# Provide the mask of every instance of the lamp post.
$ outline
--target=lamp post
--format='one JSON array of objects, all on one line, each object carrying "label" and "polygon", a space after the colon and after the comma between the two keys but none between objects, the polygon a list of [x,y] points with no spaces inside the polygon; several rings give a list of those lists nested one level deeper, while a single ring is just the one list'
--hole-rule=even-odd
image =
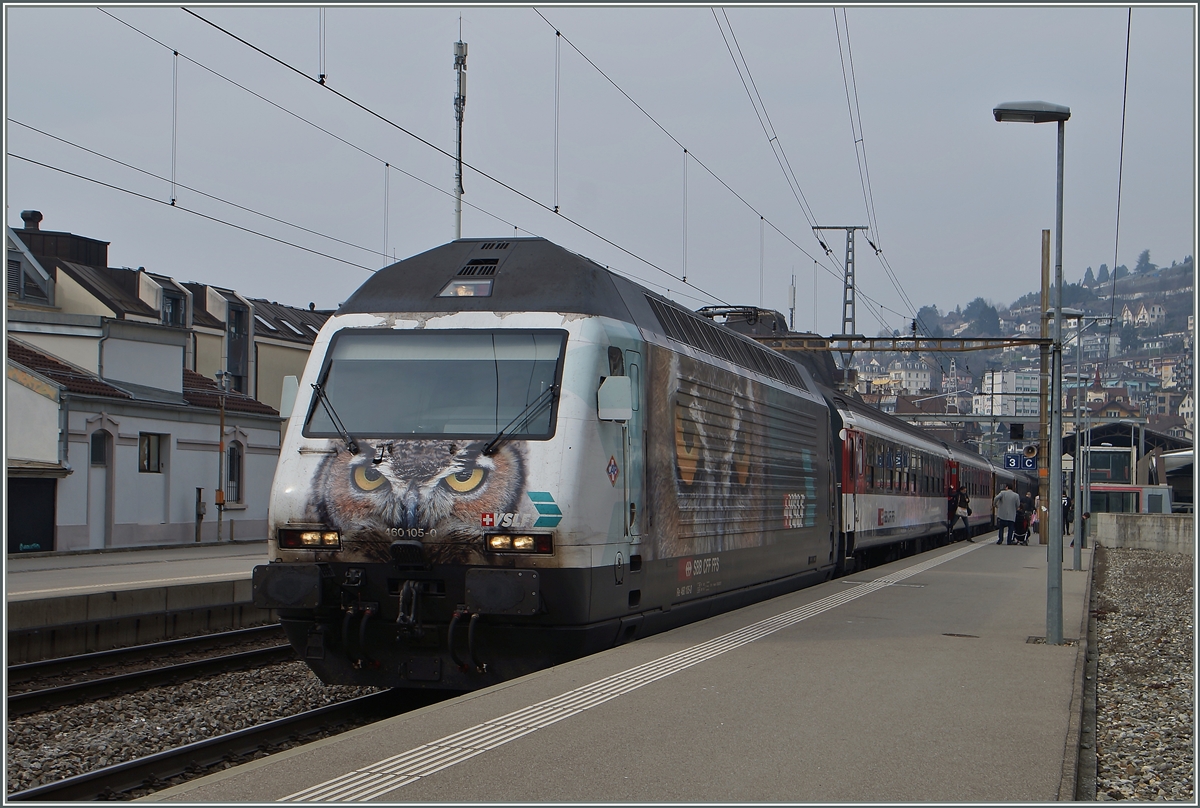
[{"label": "lamp post", "polygon": [[1073,460],[1073,483],[1072,490],[1075,495],[1075,512],[1073,524],[1074,539],[1073,543],[1073,570],[1078,571],[1082,569],[1081,564],[1082,541],[1080,535],[1082,509],[1079,496],[1081,480],[1080,471],[1080,387],[1079,383],[1081,372],[1081,336],[1084,325],[1084,312],[1078,309],[1061,307],[1057,310],[1064,318],[1075,320],[1076,364],[1074,407],[1074,422],[1075,450]]},{"label": "lamp post", "polygon": [[1062,625],[1062,417],[1061,381],[1062,377],[1062,235],[1064,146],[1065,123],[1070,117],[1070,107],[1038,101],[1034,102],[1008,102],[997,105],[992,111],[996,122],[1044,123],[1057,122],[1056,242],[1055,247],[1055,322],[1051,347],[1051,415],[1049,457],[1050,488],[1047,506],[1048,554],[1047,590],[1046,644],[1059,645],[1063,644]]}]

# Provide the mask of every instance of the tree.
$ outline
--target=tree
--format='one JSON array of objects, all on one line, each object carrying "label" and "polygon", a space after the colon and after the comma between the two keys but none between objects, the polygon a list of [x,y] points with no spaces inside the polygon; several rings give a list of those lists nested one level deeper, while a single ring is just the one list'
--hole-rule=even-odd
[{"label": "tree", "polygon": [[1096,295],[1083,284],[1069,284],[1064,284],[1062,301],[1064,306],[1077,307],[1096,299]]},{"label": "tree", "polygon": [[1109,274],[1109,270],[1106,264],[1101,264],[1097,276],[1097,283],[1101,284],[1108,283],[1110,279]]},{"label": "tree", "polygon": [[917,315],[917,329],[930,337],[939,338],[944,336],[944,332],[941,325],[941,315],[936,305],[929,305],[919,308]]},{"label": "tree", "polygon": [[1088,266],[1082,283],[1086,286],[1094,286],[1096,283],[1096,279],[1091,266]]},{"label": "tree", "polygon": [[1000,336],[1000,329],[998,313],[996,309],[985,301],[982,297],[978,297],[967,305],[963,312],[963,317],[971,322],[975,334],[989,334],[995,336]]},{"label": "tree", "polygon": [[1150,262],[1150,251],[1147,249],[1141,252],[1134,270],[1136,274],[1147,274],[1156,270],[1158,267]]},{"label": "tree", "polygon": [[1129,275],[1129,271],[1125,265],[1119,265],[1113,270],[1112,277],[1114,281]]}]

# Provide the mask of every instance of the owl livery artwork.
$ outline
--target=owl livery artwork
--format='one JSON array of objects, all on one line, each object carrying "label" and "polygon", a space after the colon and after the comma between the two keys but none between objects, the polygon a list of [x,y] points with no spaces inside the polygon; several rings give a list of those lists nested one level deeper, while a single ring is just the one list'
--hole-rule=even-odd
[{"label": "owl livery artwork", "polygon": [[316,339],[283,440],[270,502],[269,562],[254,569],[254,603],[277,611],[291,643],[325,683],[471,690],[827,579],[853,561],[853,538],[838,520],[837,471],[843,460],[838,413],[808,367],[543,239],[458,240],[378,271],[337,310]]}]

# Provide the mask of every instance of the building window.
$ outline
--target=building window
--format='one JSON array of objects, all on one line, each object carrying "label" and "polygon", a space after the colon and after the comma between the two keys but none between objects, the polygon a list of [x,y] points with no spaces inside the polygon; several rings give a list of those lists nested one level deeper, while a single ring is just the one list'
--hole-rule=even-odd
[{"label": "building window", "polygon": [[178,295],[164,293],[162,299],[162,321],[165,325],[181,327],[185,325],[185,298]]},{"label": "building window", "polygon": [[161,446],[167,436],[150,433],[139,433],[139,473],[162,473],[162,461]]},{"label": "building window", "polygon": [[249,310],[242,306],[230,304],[228,311],[227,334],[227,369],[231,375],[231,390],[241,393],[247,393],[248,362],[249,354]]},{"label": "building window", "polygon": [[240,442],[234,441],[229,446],[227,453],[227,469],[226,502],[242,503],[243,491],[243,450]]},{"label": "building window", "polygon": [[107,442],[107,433],[101,430],[92,433],[90,441],[90,464],[93,466],[106,466],[108,461],[107,456],[108,443]]}]

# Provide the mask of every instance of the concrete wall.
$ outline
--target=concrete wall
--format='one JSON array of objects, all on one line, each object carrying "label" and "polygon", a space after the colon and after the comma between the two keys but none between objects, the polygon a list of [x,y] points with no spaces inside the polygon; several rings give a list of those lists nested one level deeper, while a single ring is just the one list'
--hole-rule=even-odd
[{"label": "concrete wall", "polygon": [[8,363],[6,385],[7,405],[6,420],[6,453],[8,459],[28,460],[55,463],[59,461],[59,417],[58,388]]},{"label": "concrete wall", "polygon": [[1146,549],[1182,554],[1195,555],[1196,539],[1193,515],[1177,514],[1150,514],[1094,513],[1090,520],[1089,534],[1092,540],[1107,547]]},{"label": "concrete wall", "polygon": [[98,342],[101,332],[96,328],[94,334],[80,335],[64,335],[11,329],[12,335],[24,342],[45,353],[93,373],[99,373],[99,355]]},{"label": "concrete wall", "polygon": [[[114,401],[107,402],[74,400],[70,414],[69,460],[74,468],[89,472],[89,434],[101,427],[113,435],[112,477],[107,492],[89,486],[90,473],[74,473],[60,482],[57,507],[58,549],[65,550],[89,548],[89,500],[101,497],[108,502],[111,529],[103,546],[120,547],[193,542],[195,538],[195,490],[202,487],[207,509],[201,540],[215,540],[217,516],[214,499],[218,473],[218,417],[215,411],[159,409]],[[231,504],[224,513],[223,539],[230,539],[231,525],[236,538],[265,538],[269,494],[279,453],[280,421],[228,411],[226,421],[226,442],[239,441],[244,449],[243,503]],[[139,435],[144,432],[163,435],[160,472],[139,472]],[[106,407],[101,416],[95,407]]]},{"label": "concrete wall", "polygon": [[283,382],[284,377],[291,375],[301,378],[310,354],[309,346],[284,347],[259,341],[255,346],[258,355],[257,370],[257,399],[262,402],[278,410],[281,406]]},{"label": "concrete wall", "polygon": [[196,331],[194,371],[212,380],[216,373],[225,368],[224,343],[223,337]]},{"label": "concrete wall", "polygon": [[112,338],[106,341],[103,351],[104,378],[118,383],[123,381],[182,394],[182,370],[184,358],[184,347],[180,345]]}]

